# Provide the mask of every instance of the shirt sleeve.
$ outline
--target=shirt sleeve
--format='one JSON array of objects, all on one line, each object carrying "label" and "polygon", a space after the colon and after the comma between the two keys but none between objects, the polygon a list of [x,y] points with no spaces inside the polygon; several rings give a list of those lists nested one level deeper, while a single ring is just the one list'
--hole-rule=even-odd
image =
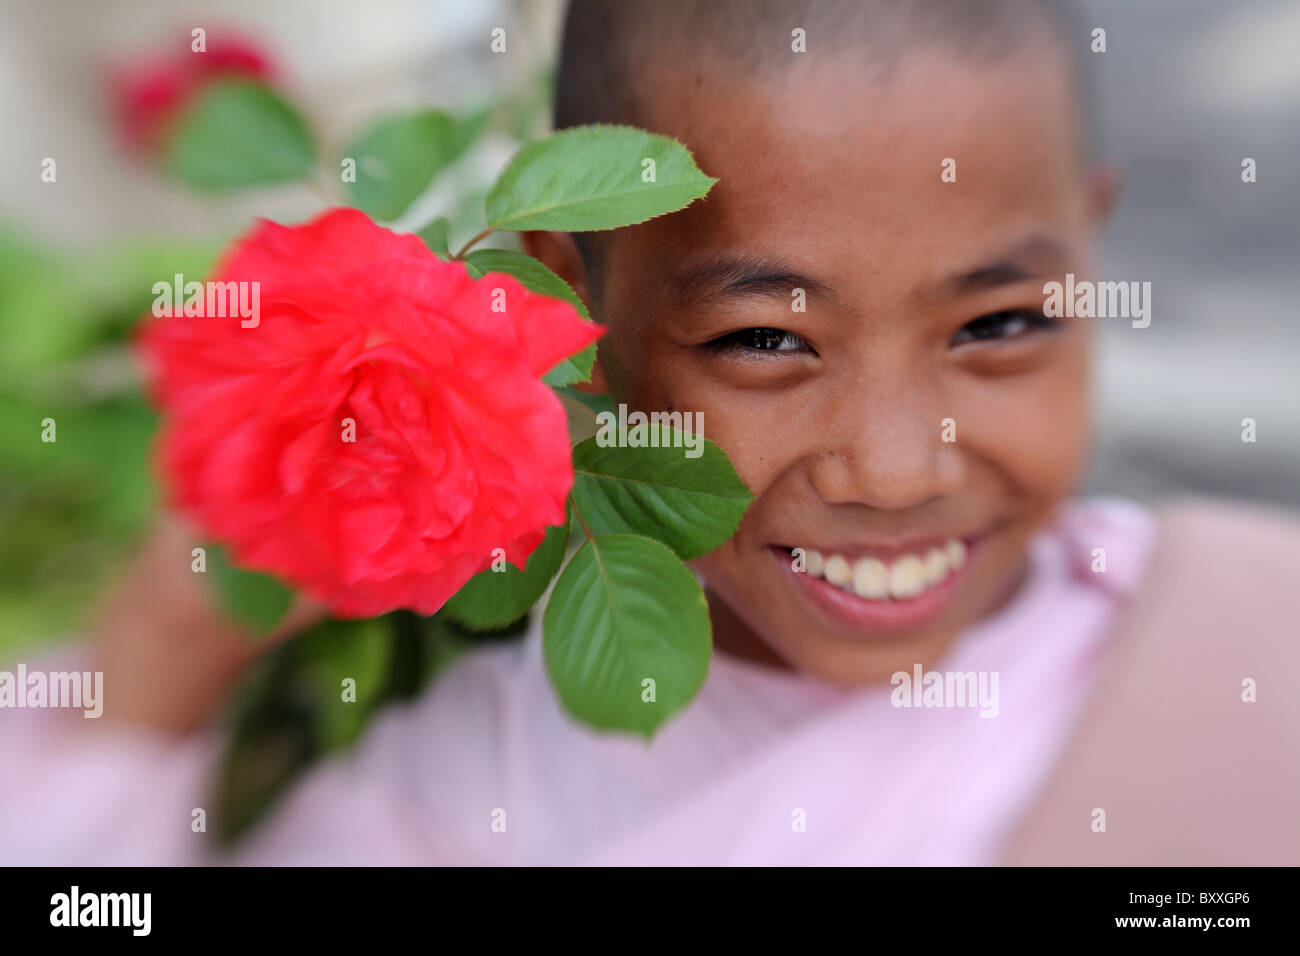
[{"label": "shirt sleeve", "polygon": [[513,835],[494,831],[492,815],[509,802],[509,771],[503,756],[503,702],[511,699],[509,680],[518,651],[505,646],[472,652],[456,663],[415,701],[392,706],[380,714],[357,747],[325,760],[299,781],[285,799],[234,849],[227,862],[238,865],[500,865],[514,862],[518,848]]},{"label": "shirt sleeve", "polygon": [[[0,791],[0,865],[181,865],[200,862],[206,849],[206,833],[195,831],[196,809],[207,810],[203,793],[216,742],[211,735],[197,735],[182,740],[137,729],[98,725],[79,710],[8,708],[0,712],[0,767],[4,770]],[[77,669],[66,655],[29,665],[29,670],[64,671]]]},{"label": "shirt sleeve", "polygon": [[[215,846],[212,793],[223,734],[213,729],[181,739],[139,728],[101,725],[74,709],[0,709],[0,765],[6,772],[0,791],[0,865],[74,866],[279,865],[414,865],[491,863],[462,834],[488,828],[493,752],[490,744],[492,695],[480,684],[497,676],[485,659],[456,667],[415,702],[385,709],[355,747],[312,766],[244,837],[229,849]],[[75,670],[84,649],[28,665],[30,670]]]}]

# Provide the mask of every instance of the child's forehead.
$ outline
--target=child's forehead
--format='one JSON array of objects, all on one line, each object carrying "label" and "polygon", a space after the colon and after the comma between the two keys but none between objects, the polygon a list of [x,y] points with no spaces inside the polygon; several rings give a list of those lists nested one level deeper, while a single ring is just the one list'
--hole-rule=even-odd
[{"label": "child's forehead", "polygon": [[862,275],[872,272],[872,295],[924,295],[969,272],[1010,265],[1035,275],[1071,257],[1082,183],[1069,84],[1064,69],[1052,74],[1052,62],[969,63],[921,53],[900,62],[890,75],[847,79],[847,72],[829,62],[782,82],[719,77],[684,99],[663,86],[666,95],[645,114],[657,130],[677,137],[694,151],[702,169],[719,180],[706,199],[678,213],[618,233],[612,264],[616,286],[629,283],[671,310],[678,294],[723,287],[739,274],[747,296],[758,288],[789,294],[787,287],[824,285],[831,294],[861,295]]},{"label": "child's forehead", "polygon": [[644,118],[654,130],[675,136],[692,149],[702,169],[720,180],[707,201],[677,219],[683,229],[754,227],[787,227],[814,217],[831,228],[854,228],[855,217],[940,221],[961,215],[973,205],[999,205],[1012,209],[1029,201],[1040,206],[1065,197],[1081,174],[1078,113],[1067,70],[1049,52],[1034,52],[997,64],[966,61],[919,50],[902,59],[887,75],[867,74],[834,59],[779,77],[713,77],[713,82],[695,86],[687,75],[656,86],[661,95],[643,101]]},{"label": "child's forehead", "polygon": [[1062,135],[1073,145],[1080,140],[1082,112],[1068,65],[1053,48],[1025,49],[1014,57],[993,61],[954,57],[940,48],[912,48],[882,69],[863,64],[850,54],[829,55],[776,72],[730,72],[725,64],[651,67],[634,92],[638,125],[675,135],[697,150],[719,143],[749,146],[801,141],[827,155],[837,142],[858,149],[875,141],[883,148],[953,144],[972,131],[990,136],[1055,119],[1044,132]]}]

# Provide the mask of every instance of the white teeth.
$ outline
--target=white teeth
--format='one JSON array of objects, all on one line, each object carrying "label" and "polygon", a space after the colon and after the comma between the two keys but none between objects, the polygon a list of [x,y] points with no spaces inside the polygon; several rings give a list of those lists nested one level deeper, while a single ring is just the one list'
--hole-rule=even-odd
[{"label": "white teeth", "polygon": [[924,563],[925,567],[925,578],[927,585],[932,586],[939,583],[948,575],[950,564],[946,552],[937,548],[932,548],[926,555]]},{"label": "white teeth", "polygon": [[940,584],[952,573],[962,568],[966,560],[966,546],[960,539],[951,538],[941,546],[931,548],[923,555],[908,554],[900,556],[888,564],[875,557],[862,557],[853,562],[838,554],[828,554],[809,548],[805,549],[805,570],[811,577],[823,577],[828,583],[868,601],[911,599]]},{"label": "white teeth", "polygon": [[920,594],[926,587],[924,563],[914,555],[906,555],[892,564],[890,571],[889,595],[896,600],[912,598]]},{"label": "white teeth", "polygon": [[836,586],[842,588],[849,584],[852,579],[852,570],[847,560],[839,555],[833,555],[825,560],[824,574],[827,581]]},{"label": "white teeth", "polygon": [[870,600],[877,600],[885,598],[889,592],[890,573],[886,565],[880,560],[873,558],[862,558],[854,563],[853,589],[857,596]]},{"label": "white teeth", "polygon": [[825,562],[821,552],[811,549],[805,549],[805,569],[808,574],[814,577],[821,577],[824,572]]}]

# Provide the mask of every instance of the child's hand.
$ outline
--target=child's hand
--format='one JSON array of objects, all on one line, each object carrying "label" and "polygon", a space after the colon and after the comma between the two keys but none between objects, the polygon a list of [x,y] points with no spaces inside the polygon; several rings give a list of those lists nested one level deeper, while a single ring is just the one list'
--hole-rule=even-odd
[{"label": "child's hand", "polygon": [[172,516],[162,516],[130,570],[105,602],[96,627],[94,669],[103,671],[104,720],[131,722],[156,730],[185,734],[199,728],[212,714],[249,665],[258,658],[324,615],[324,609],[300,599],[273,634],[258,640],[223,614],[205,576],[191,571],[191,550],[198,537]]}]

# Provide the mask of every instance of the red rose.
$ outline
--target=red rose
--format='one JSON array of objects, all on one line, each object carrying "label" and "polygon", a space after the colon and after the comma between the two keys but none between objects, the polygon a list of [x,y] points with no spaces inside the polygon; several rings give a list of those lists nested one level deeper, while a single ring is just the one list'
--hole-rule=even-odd
[{"label": "red rose", "polygon": [[209,83],[217,79],[239,76],[265,81],[272,79],[273,71],[268,57],[253,44],[238,39],[227,38],[208,41],[206,52],[185,51],[166,60],[152,60],[117,71],[110,79],[122,136],[130,146],[148,151],[158,146],[172,119]]},{"label": "red rose", "polygon": [[[562,301],[532,293],[507,274],[471,279],[462,263],[440,261],[418,238],[380,228],[359,211],[337,208],[302,226],[286,227],[263,221],[231,250],[214,279],[260,284],[260,315],[247,319],[174,315],[146,321],[140,340],[163,421],[158,455],[173,503],[230,550],[236,564],[283,577],[343,617],[369,617],[400,607],[432,614],[475,573],[489,567],[495,547],[519,568],[540,542],[546,526],[561,523],[573,476],[565,412],[542,376],[559,361],[592,343],[603,330]],[[355,421],[354,441],[348,441],[346,420]]]}]

